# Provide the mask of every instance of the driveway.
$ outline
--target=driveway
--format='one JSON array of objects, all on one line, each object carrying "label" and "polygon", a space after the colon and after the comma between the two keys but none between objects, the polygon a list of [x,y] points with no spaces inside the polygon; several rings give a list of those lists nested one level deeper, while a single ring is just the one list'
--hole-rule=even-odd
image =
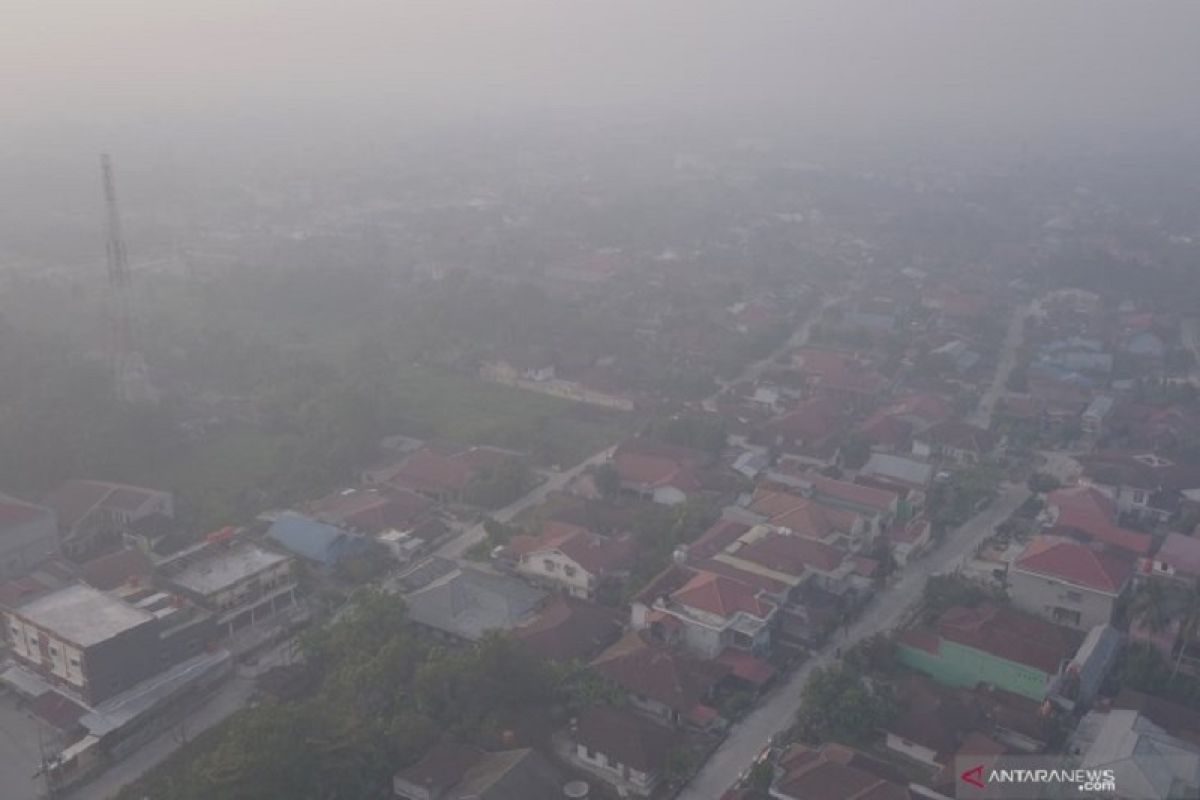
[{"label": "driveway", "polygon": [[877,634],[890,630],[900,623],[919,601],[927,578],[933,575],[952,571],[959,567],[992,532],[995,526],[1008,516],[1032,494],[1024,485],[1009,484],[1003,487],[995,502],[947,536],[939,548],[909,564],[898,579],[879,592],[850,628],[817,652],[786,680],[761,699],[755,710],[732,728],[728,737],[679,796],[680,800],[712,800],[721,796],[769,743],[773,735],[791,727],[800,705],[801,690],[814,669],[836,663],[834,652]]}]

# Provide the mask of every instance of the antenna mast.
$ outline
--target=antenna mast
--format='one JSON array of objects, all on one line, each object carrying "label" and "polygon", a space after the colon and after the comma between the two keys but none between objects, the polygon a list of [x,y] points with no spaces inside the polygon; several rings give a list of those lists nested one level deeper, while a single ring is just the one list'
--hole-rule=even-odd
[{"label": "antenna mast", "polygon": [[111,157],[103,153],[100,157],[107,223],[107,267],[112,328],[112,355],[115,386],[120,399],[126,402],[146,401],[153,402],[157,400],[157,395],[147,378],[145,364],[134,343],[132,316],[132,283],[116,194]]}]

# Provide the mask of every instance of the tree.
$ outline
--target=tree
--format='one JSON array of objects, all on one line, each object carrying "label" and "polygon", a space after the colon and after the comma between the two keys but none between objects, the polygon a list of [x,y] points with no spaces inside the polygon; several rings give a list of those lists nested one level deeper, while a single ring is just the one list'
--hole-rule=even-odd
[{"label": "tree", "polygon": [[803,689],[795,730],[796,735],[808,743],[818,743],[832,740],[856,744],[864,743],[874,736],[879,729],[895,718],[899,708],[889,686],[885,684],[875,685],[866,680],[859,671],[845,664],[837,666],[817,669]]},{"label": "tree", "polygon": [[621,486],[620,477],[615,467],[611,464],[605,463],[596,468],[593,475],[594,482],[601,495],[606,499],[613,499],[619,494]]}]

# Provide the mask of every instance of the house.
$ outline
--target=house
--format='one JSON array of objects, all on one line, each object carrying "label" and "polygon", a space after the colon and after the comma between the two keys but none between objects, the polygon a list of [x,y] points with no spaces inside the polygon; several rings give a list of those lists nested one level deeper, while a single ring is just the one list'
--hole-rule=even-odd
[{"label": "house", "polygon": [[4,612],[8,643],[17,663],[52,685],[63,689],[93,706],[131,687],[159,670],[159,622],[155,614],[84,584],[74,584],[38,597]]},{"label": "house", "polygon": [[1057,680],[1050,697],[1053,702],[1069,711],[1079,707],[1087,708],[1097,696],[1106,677],[1114,665],[1123,645],[1123,634],[1111,625],[1102,623],[1089,630],[1075,655]]},{"label": "house", "polygon": [[1186,492],[1200,489],[1200,468],[1176,463],[1165,457],[1152,453],[1103,452],[1079,457],[1085,475],[1095,483],[1110,489],[1115,497],[1119,512],[1133,516],[1148,522],[1168,522],[1180,512]]},{"label": "house", "polygon": [[434,746],[419,762],[393,774],[393,796],[398,800],[560,800],[563,795],[563,787],[569,779],[567,774],[533,749],[521,749],[490,753],[463,745],[444,743]]},{"label": "house", "polygon": [[548,597],[546,593],[512,577],[465,566],[457,567],[405,596],[409,619],[433,633],[456,640],[477,641],[490,631],[509,631],[531,622]]},{"label": "house", "polygon": [[1033,539],[1011,565],[1008,572],[1009,589],[1015,606],[1059,624],[1085,630],[1111,621],[1114,607],[1127,588],[1134,571],[1132,560],[1100,547],[1091,546],[1061,537],[1039,535]]},{"label": "house", "polygon": [[672,753],[682,740],[675,731],[626,710],[602,707],[586,709],[572,728],[571,734],[574,745],[573,760],[622,791],[645,797],[650,796],[661,783]]},{"label": "house", "polygon": [[895,687],[895,694],[902,704],[902,710],[884,729],[884,747],[924,766],[936,769],[952,764],[954,757],[972,732],[989,728],[981,710],[968,694],[943,686],[920,674],[903,677]]},{"label": "house", "polygon": [[900,494],[894,491],[866,486],[832,478],[808,469],[798,469],[785,462],[767,472],[767,481],[799,490],[804,496],[829,507],[839,508],[878,521],[891,520],[897,513],[900,506]]},{"label": "house", "polygon": [[1052,682],[1076,652],[1080,637],[1076,632],[1002,606],[984,604],[975,608],[956,607],[947,610],[931,625],[911,628],[902,632],[897,640],[897,653],[901,662],[949,686],[973,687],[983,682],[1040,702],[1044,698]]},{"label": "house", "polygon": [[880,453],[873,453],[865,465],[859,470],[857,483],[865,479],[907,491],[912,490],[923,491],[928,487],[933,475],[933,468],[930,464],[902,456]]},{"label": "house", "polygon": [[268,529],[267,536],[285,550],[327,569],[335,567],[344,559],[364,554],[369,551],[370,539],[354,534],[295,512],[287,511],[279,515]]},{"label": "house", "polygon": [[876,527],[861,515],[843,508],[825,504],[801,495],[760,486],[751,497],[747,510],[768,524],[807,538],[832,544],[849,543],[856,547],[874,534]]},{"label": "house", "polygon": [[1171,531],[1165,538],[1158,551],[1148,562],[1146,570],[1150,576],[1176,580],[1191,584],[1200,579],[1200,539]]},{"label": "house", "polygon": [[475,471],[471,464],[463,459],[441,453],[426,447],[411,454],[393,468],[376,476],[377,479],[383,479],[389,487],[421,494],[437,502],[452,503],[461,501]]},{"label": "house", "polygon": [[0,580],[15,578],[30,571],[33,567],[58,553],[58,529],[54,511],[49,508],[32,504],[4,494],[0,494]]},{"label": "house", "polygon": [[277,612],[295,607],[297,584],[292,571],[293,561],[291,557],[265,549],[249,541],[232,537],[204,542],[159,563],[160,580],[164,586],[187,597],[199,606],[215,615],[215,623],[223,636],[231,636],[238,631],[274,619]]},{"label": "house", "polygon": [[828,743],[816,748],[801,744],[793,744],[779,756],[769,793],[771,798],[778,800],[808,800],[815,797],[824,800],[926,800],[943,797],[923,787],[913,788],[899,770],[842,744]]},{"label": "house", "polygon": [[704,730],[718,723],[721,715],[710,705],[719,684],[732,673],[732,668],[719,662],[701,660],[678,649],[649,644],[638,632],[630,632],[603,652],[590,665],[595,672],[623,692],[632,706],[675,725],[688,725]]},{"label": "house", "polygon": [[88,480],[69,480],[43,498],[42,504],[53,511],[57,520],[63,554],[73,558],[83,557],[107,544],[117,541],[129,526],[141,519],[157,514],[174,518],[174,497],[168,492],[109,482]]},{"label": "house", "polygon": [[617,611],[566,595],[556,593],[531,620],[514,631],[514,636],[536,655],[544,660],[564,663],[589,661],[618,639],[623,633],[622,619]]},{"label": "house", "polygon": [[407,531],[430,514],[435,503],[426,496],[404,488],[388,492],[372,487],[359,489],[348,489],[333,493],[313,503],[307,510],[314,519],[346,530],[373,535],[389,530]]},{"label": "house", "polygon": [[1084,716],[1069,742],[1069,751],[1079,755],[1071,761],[1081,769],[1112,770],[1122,796],[1168,800],[1172,798],[1195,797],[1200,793],[1200,745],[1171,735],[1135,710],[1114,709],[1109,711],[1093,711]]},{"label": "house", "polygon": [[611,537],[599,535],[581,526],[557,520],[550,520],[545,523],[539,536],[519,535],[514,537],[498,556],[500,560],[512,563],[518,573],[536,583],[564,590],[576,597],[594,599],[601,585],[620,583],[628,574],[635,556],[634,544],[630,536]]},{"label": "house", "polygon": [[730,647],[764,658],[770,651],[772,630],[778,605],[763,598],[754,587],[730,577],[706,571],[673,565],[657,576],[631,602],[631,623],[634,630],[648,630],[652,638],[667,642],[679,641],[691,652],[702,658],[714,659]]},{"label": "house", "polygon": [[1096,487],[1083,485],[1058,489],[1047,494],[1042,518],[1046,532],[1097,543],[1138,556],[1146,556],[1150,551],[1152,539],[1149,534],[1124,528],[1117,524],[1117,507],[1114,500]]},{"label": "house", "polygon": [[846,409],[842,403],[830,397],[817,397],[802,402],[792,410],[765,423],[751,437],[753,443],[802,458],[814,463],[826,463],[836,454],[837,445],[847,424]]},{"label": "house", "polygon": [[691,448],[681,447],[639,437],[625,440],[617,446],[609,462],[618,475],[622,489],[652,499],[659,504],[672,505],[684,502],[688,496],[699,491],[705,486],[700,472],[713,460],[708,454]]},{"label": "house", "polygon": [[1001,439],[989,430],[965,422],[952,420],[940,423],[914,436],[912,448],[912,454],[925,459],[937,458],[949,461],[960,466],[970,466],[997,455],[1001,447]]},{"label": "house", "polygon": [[821,348],[805,347],[793,353],[792,362],[795,369],[800,372],[807,386],[819,397],[839,403],[850,408],[859,408],[876,402],[887,388],[889,382],[857,354]]},{"label": "house", "polygon": [[1112,397],[1104,395],[1096,395],[1080,416],[1081,429],[1086,433],[1094,435],[1099,434],[1102,430],[1113,409],[1114,401]]}]

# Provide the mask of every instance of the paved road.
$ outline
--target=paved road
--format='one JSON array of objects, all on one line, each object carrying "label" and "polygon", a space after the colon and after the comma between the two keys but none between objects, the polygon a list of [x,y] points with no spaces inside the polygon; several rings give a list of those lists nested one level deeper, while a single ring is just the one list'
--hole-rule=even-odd
[{"label": "paved road", "polygon": [[1017,353],[1024,338],[1024,324],[1033,307],[1031,303],[1016,307],[1014,311],[1008,327],[992,383],[980,399],[977,409],[968,417],[967,422],[990,429],[992,415],[996,401],[1005,388],[1010,374],[1016,365]]},{"label": "paved road", "polygon": [[[579,464],[565,471],[550,474],[544,482],[527,494],[509,505],[490,514],[492,518],[500,522],[507,522],[526,509],[543,503],[550,493],[561,490],[588,467],[602,465],[611,455],[616,445],[611,445],[603,450],[594,454]],[[461,534],[438,549],[434,555],[449,559],[461,558],[471,547],[484,540],[486,533],[481,522],[469,527]]]},{"label": "paved road", "polygon": [[784,682],[763,698],[755,710],[732,728],[726,740],[710,758],[701,771],[679,796],[680,800],[713,800],[720,797],[768,744],[773,735],[790,727],[799,708],[801,690],[814,669],[834,663],[834,649],[849,647],[863,639],[894,628],[918,602],[927,578],[933,575],[952,571],[959,567],[993,531],[994,526],[1011,514],[1031,494],[1025,485],[1004,485],[998,498],[987,508],[950,534],[938,549],[908,565],[899,579],[882,590],[843,636],[839,636],[815,654]]},{"label": "paved road", "polygon": [[204,704],[189,715],[185,723],[165,731],[92,780],[63,796],[65,800],[108,800],[124,786],[140,777],[159,764],[186,742],[205,730],[221,722],[248,704],[253,692],[255,676],[274,666],[287,663],[291,657],[293,642],[288,640],[263,652],[254,666],[238,665],[235,674],[219,687]]},{"label": "paved road", "polygon": [[718,380],[719,387],[715,393],[704,400],[704,404],[711,404],[728,388],[743,382],[757,379],[761,373],[781,356],[794,349],[804,346],[810,337],[812,328],[820,319],[824,311],[845,299],[843,296],[827,297],[817,309],[813,310],[802,324],[793,333],[789,339],[765,357],[746,366],[737,377],[729,381]]}]

